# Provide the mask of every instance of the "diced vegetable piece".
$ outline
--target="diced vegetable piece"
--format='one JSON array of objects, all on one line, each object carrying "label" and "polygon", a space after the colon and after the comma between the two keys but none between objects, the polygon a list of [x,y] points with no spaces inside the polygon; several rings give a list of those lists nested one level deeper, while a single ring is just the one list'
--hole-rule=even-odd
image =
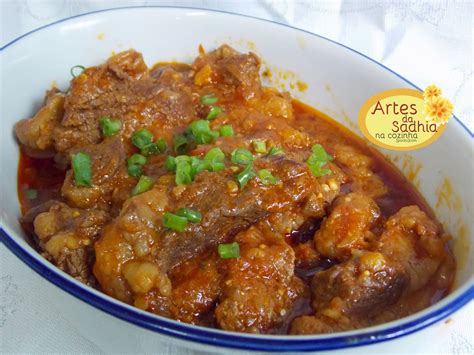
[{"label": "diced vegetable piece", "polygon": [[175,181],[177,185],[179,185],[188,184],[192,182],[191,170],[191,166],[190,162],[184,161],[176,161],[176,172]]},{"label": "diced vegetable piece", "polygon": [[165,161],[165,166],[168,171],[173,171],[173,173],[176,169],[176,164],[175,157],[171,156],[168,156]]},{"label": "diced vegetable piece", "polygon": [[178,232],[183,232],[185,229],[188,223],[188,219],[184,217],[173,214],[169,212],[166,212],[163,217],[163,226],[170,229],[174,230]]},{"label": "diced vegetable piece", "polygon": [[201,221],[202,217],[201,213],[197,211],[193,210],[189,208],[180,208],[176,211],[176,215],[183,217],[184,217],[190,222],[194,223],[198,223]]},{"label": "diced vegetable piece", "polygon": [[132,134],[132,142],[137,148],[142,149],[146,146],[152,143],[153,136],[151,132],[145,129],[141,129],[136,131]]},{"label": "diced vegetable piece", "polygon": [[279,181],[279,179],[277,177],[273,176],[271,172],[269,170],[265,169],[262,169],[257,172],[258,179],[259,178],[263,185],[274,185],[278,183]]},{"label": "diced vegetable piece", "polygon": [[178,154],[184,154],[188,151],[190,146],[188,137],[186,135],[182,134],[178,134],[173,137],[173,148],[177,155]]},{"label": "diced vegetable piece", "polygon": [[280,155],[284,155],[285,154],[283,149],[279,147],[275,147],[275,146],[271,148],[270,149],[267,155],[270,156]]},{"label": "diced vegetable piece", "polygon": [[103,136],[107,137],[112,136],[119,132],[121,128],[121,121],[119,120],[113,119],[109,117],[105,116],[101,118],[100,118],[99,122]]},{"label": "diced vegetable piece", "polygon": [[146,157],[140,154],[135,154],[133,155],[127,159],[127,170],[129,174],[130,175],[136,177],[140,176],[142,172],[142,168],[144,164],[145,164],[147,160]]},{"label": "diced vegetable piece", "polygon": [[72,165],[74,176],[75,184],[78,186],[84,186],[88,187],[92,186],[92,168],[91,157],[87,154],[83,152],[79,152],[72,155]]},{"label": "diced vegetable piece", "polygon": [[238,243],[236,242],[232,242],[234,243],[222,244],[218,245],[218,252],[219,256],[223,259],[227,259],[238,258],[240,257],[240,248]]},{"label": "diced vegetable piece", "polygon": [[75,78],[76,77],[82,74],[86,69],[84,66],[80,65],[76,65],[72,67],[71,66],[70,72],[71,76]]},{"label": "diced vegetable piece", "polygon": [[236,148],[231,154],[231,161],[235,164],[247,165],[253,162],[254,158],[252,154],[249,150],[242,148]]},{"label": "diced vegetable piece", "polygon": [[160,138],[156,142],[147,144],[147,145],[142,148],[141,153],[146,156],[163,153],[166,150],[167,146],[166,141],[165,143],[164,139]]},{"label": "diced vegetable piece", "polygon": [[214,139],[218,137],[218,132],[213,132],[209,127],[209,121],[205,120],[198,120],[191,123],[190,128],[193,136],[198,144],[207,144],[214,140]]},{"label": "diced vegetable piece", "polygon": [[222,127],[221,125],[219,132],[220,130],[220,135],[223,137],[230,137],[234,135],[234,131],[232,125],[223,125]]},{"label": "diced vegetable piece", "polygon": [[221,107],[215,106],[214,105],[209,111],[206,117],[207,120],[212,120],[216,118],[217,118],[218,115],[223,112],[223,109]]},{"label": "diced vegetable piece", "polygon": [[199,173],[205,170],[212,171],[212,169],[209,162],[193,156],[191,159],[191,172],[192,180]]},{"label": "diced vegetable piece", "polygon": [[216,94],[210,93],[212,94],[205,95],[201,97],[201,103],[204,105],[210,105],[214,104],[218,102],[218,98],[214,95]]},{"label": "diced vegetable piece", "polygon": [[237,175],[237,181],[239,182],[240,188],[241,189],[243,189],[252,178],[256,176],[255,172],[253,168],[252,164],[248,164],[244,170],[238,174]]},{"label": "diced vegetable piece", "polygon": [[328,174],[332,171],[327,168],[322,167],[328,163],[326,162],[333,160],[333,157],[327,153],[323,147],[319,144],[315,144],[312,148],[312,153],[308,159],[307,164],[313,175],[317,177],[323,176]]},{"label": "diced vegetable piece", "polygon": [[221,149],[217,147],[215,147],[208,151],[205,157],[204,156],[204,160],[208,162],[212,171],[214,172],[222,170],[225,168],[224,162],[225,156]]},{"label": "diced vegetable piece", "polygon": [[147,191],[151,189],[154,183],[154,180],[150,177],[143,175],[141,175],[139,180],[137,184],[132,191],[132,195],[134,196],[142,193]]},{"label": "diced vegetable piece", "polygon": [[256,153],[267,153],[266,142],[262,140],[256,140],[252,142],[253,146],[254,149]]},{"label": "diced vegetable piece", "polygon": [[25,190],[24,191],[25,197],[30,200],[33,200],[37,198],[38,196],[38,191],[35,189],[29,188]]}]

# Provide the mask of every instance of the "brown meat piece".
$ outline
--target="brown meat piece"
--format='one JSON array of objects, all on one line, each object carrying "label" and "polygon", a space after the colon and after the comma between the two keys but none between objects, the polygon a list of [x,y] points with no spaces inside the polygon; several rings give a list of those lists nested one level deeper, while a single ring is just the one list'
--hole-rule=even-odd
[{"label": "brown meat piece", "polygon": [[351,145],[339,144],[334,147],[334,157],[337,162],[343,164],[348,171],[348,174],[351,178],[352,185],[351,189],[355,192],[361,192],[375,199],[384,195],[388,192],[388,190],[381,178],[373,172],[373,159],[369,156],[364,154],[357,148]]},{"label": "brown meat piece", "polygon": [[62,270],[81,281],[88,284],[91,280],[91,270],[94,259],[94,254],[92,248],[92,244],[98,237],[105,223],[107,223],[109,218],[105,212],[96,210],[83,210],[70,208],[66,204],[59,202],[55,202],[47,212],[43,212],[37,215],[34,221],[34,227],[39,243],[39,247],[45,257]]},{"label": "brown meat piece", "polygon": [[[156,185],[153,189],[131,198],[125,202],[119,216],[105,228],[100,239],[94,245],[96,259],[93,271],[104,292],[126,302],[133,303],[133,293],[142,295],[154,290],[155,288],[159,290],[158,296],[162,295],[169,296],[171,291],[170,281],[166,275],[154,262],[154,256],[159,250],[159,232],[162,231],[161,220],[168,203],[168,199],[165,186]],[[130,264],[126,271],[124,265]]]},{"label": "brown meat piece", "polygon": [[126,158],[124,148],[122,143],[120,137],[111,137],[98,144],[85,147],[80,151],[87,154],[91,157],[92,167],[92,187],[76,186],[72,169],[67,172],[63,185],[62,190],[63,195],[71,206],[81,208],[98,208],[106,210],[110,208],[112,203],[116,204],[119,209],[123,201],[128,197],[132,187],[136,184],[136,179],[129,176],[126,170]]},{"label": "brown meat piece", "polygon": [[105,115],[122,121],[120,136],[127,142],[133,132],[140,128],[147,128],[158,137],[164,137],[170,139],[168,131],[177,125],[189,123],[196,115],[192,93],[192,81],[188,76],[170,67],[163,70],[151,77],[140,53],[130,50],[112,56],[104,65],[86,69],[83,73],[71,81],[71,86],[65,101],[65,114],[60,126],[54,130],[55,149],[64,155],[74,149],[78,149],[90,144],[98,143],[101,139],[99,127],[99,119]]},{"label": "brown meat piece", "polygon": [[[360,255],[356,256],[350,260],[332,267],[315,275],[311,286],[313,298],[312,305],[316,312],[315,316],[307,316],[295,319],[291,327],[292,334],[306,334],[332,332],[345,329],[355,328],[366,325],[369,320],[387,307],[398,301],[409,281],[408,277],[400,263],[394,262],[377,252],[360,252]],[[330,318],[330,323],[326,320]]]},{"label": "brown meat piece", "polygon": [[332,211],[329,216],[325,219],[320,228],[314,235],[314,240],[317,250],[324,256],[341,260],[347,260],[351,255],[351,250],[356,249],[364,250],[368,248],[370,241],[375,236],[369,231],[374,227],[380,216],[380,211],[376,203],[369,197],[361,193],[350,193],[339,197],[334,201]]},{"label": "brown meat piece", "polygon": [[227,85],[232,88],[235,88],[237,93],[246,100],[251,99],[259,95],[261,86],[259,73],[260,65],[260,60],[254,53],[242,54],[236,51],[228,45],[223,45],[210,53],[200,55],[196,60],[194,64],[196,74],[194,82],[199,86],[203,86],[217,82],[221,85]]},{"label": "brown meat piece", "polygon": [[445,263],[451,264],[452,255],[448,252],[445,242],[442,237],[438,225],[416,206],[409,206],[401,209],[386,222],[385,229],[378,241],[376,249],[391,259],[397,261],[403,265],[410,278],[408,292],[412,292],[420,289],[426,286],[436,274],[441,265]]},{"label": "brown meat piece", "polygon": [[175,268],[171,274],[173,290],[170,299],[172,304],[171,309],[172,318],[189,323],[196,324],[202,323],[202,317],[212,310],[216,303],[221,292],[221,284],[222,276],[219,269],[219,265],[221,260],[215,251],[210,256],[202,255],[190,260]]},{"label": "brown meat piece", "polygon": [[264,226],[261,223],[260,227],[253,226],[246,231],[240,233],[235,240],[240,244],[240,258],[226,260],[228,271],[224,279],[223,294],[215,312],[217,323],[221,329],[254,333],[267,333],[280,324],[290,310],[296,298],[300,296],[304,290],[303,282],[294,275],[294,252],[284,241],[280,236],[273,234],[270,226]]},{"label": "brown meat piece", "polygon": [[[214,249],[218,244],[232,241],[235,235],[271,213],[291,211],[298,206],[304,206],[314,192],[319,190],[317,180],[309,171],[305,165],[279,158],[275,158],[256,163],[254,165],[268,168],[282,180],[278,185],[264,186],[256,179],[252,179],[244,189],[239,190],[235,182],[235,173],[230,169],[212,173],[206,171],[198,174],[192,184],[179,186],[157,185],[152,190],[132,198],[125,203],[120,215],[111,225],[106,228],[101,239],[95,246],[97,260],[94,269],[97,278],[106,292],[120,299],[131,302],[134,294],[146,293],[152,291],[153,287],[133,290],[127,285],[135,280],[125,276],[122,268],[125,264],[133,262],[144,262],[153,264],[158,270],[156,278],[161,281],[166,280],[168,271],[182,263],[208,250]],[[176,232],[162,228],[162,216],[165,211],[174,211],[180,207],[187,207],[202,212],[202,221],[196,224],[190,223],[184,232]],[[163,290],[169,293],[167,280]],[[320,208],[315,210],[307,209],[316,214],[320,212]],[[321,194],[321,204],[327,203]]]},{"label": "brown meat piece", "polygon": [[19,121],[15,126],[15,132],[21,144],[28,148],[31,152],[40,151],[52,150],[54,145],[54,129],[59,125],[64,114],[64,104],[65,98],[64,94],[56,91],[51,91],[47,93],[44,105],[32,118]]}]

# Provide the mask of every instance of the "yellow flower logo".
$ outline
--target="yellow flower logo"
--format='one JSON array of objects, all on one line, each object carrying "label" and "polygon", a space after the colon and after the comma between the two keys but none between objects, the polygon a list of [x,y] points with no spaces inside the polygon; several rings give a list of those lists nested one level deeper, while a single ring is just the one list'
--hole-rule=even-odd
[{"label": "yellow flower logo", "polygon": [[442,94],[442,90],[435,85],[429,85],[425,90],[423,93],[423,97],[425,101],[427,101],[439,96]]},{"label": "yellow flower logo", "polygon": [[429,85],[425,90],[423,94],[424,101],[425,105],[425,112],[426,120],[431,121],[439,125],[447,123],[447,122],[451,116],[454,107],[451,101],[441,96],[442,90],[435,85]]}]

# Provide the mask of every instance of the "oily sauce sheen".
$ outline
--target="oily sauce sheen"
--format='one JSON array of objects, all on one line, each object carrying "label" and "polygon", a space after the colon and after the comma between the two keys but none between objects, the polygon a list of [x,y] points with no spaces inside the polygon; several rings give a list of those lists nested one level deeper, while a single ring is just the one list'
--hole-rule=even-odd
[{"label": "oily sauce sheen", "polygon": [[[404,317],[430,306],[448,293],[455,275],[455,262],[450,249],[448,236],[421,195],[391,162],[347,129],[320,112],[276,90],[260,85],[260,60],[254,53],[242,54],[226,45],[207,53],[202,49],[193,64],[160,63],[148,69],[139,52],[131,50],[116,54],[99,66],[89,68],[72,80],[68,92],[48,91],[42,108],[30,119],[19,121],[15,128],[21,148],[18,170],[18,192],[22,214],[20,220],[33,245],[49,261],[78,280],[117,299],[147,311],[187,323],[233,331],[268,334],[320,334],[362,328]],[[129,157],[143,152],[131,137],[143,129],[156,140],[161,139],[167,145],[148,155],[136,176],[129,168]],[[78,152],[90,158],[91,176],[90,186],[78,186],[69,161]],[[101,131],[100,117],[120,121],[119,129],[107,136]],[[179,227],[178,211],[184,208],[194,213],[195,220]],[[190,176],[185,169],[202,165],[213,151],[212,164]],[[232,157],[237,149],[247,149],[251,160],[237,161]],[[180,139],[182,152],[175,152]],[[249,177],[242,183],[245,170]],[[178,154],[181,162],[178,174]]]}]

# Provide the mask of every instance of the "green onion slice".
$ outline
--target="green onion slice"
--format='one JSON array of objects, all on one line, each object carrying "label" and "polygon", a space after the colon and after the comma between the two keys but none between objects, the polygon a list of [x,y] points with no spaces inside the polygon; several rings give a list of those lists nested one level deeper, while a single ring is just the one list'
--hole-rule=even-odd
[{"label": "green onion slice", "polygon": [[206,117],[207,120],[212,120],[216,118],[217,118],[218,115],[223,112],[223,109],[221,107],[215,106],[214,105],[209,111]]},{"label": "green onion slice", "polygon": [[35,189],[29,188],[24,190],[25,197],[29,200],[33,200],[37,198],[38,196],[38,191]]},{"label": "green onion slice", "polygon": [[221,125],[219,132],[220,130],[220,135],[223,137],[229,137],[234,136],[234,131],[232,125],[223,125],[222,127]]},{"label": "green onion slice", "polygon": [[121,121],[119,120],[113,119],[109,117],[105,116],[101,118],[100,118],[99,122],[103,136],[107,137],[112,136],[119,132],[121,128]]},{"label": "green onion slice", "polygon": [[232,242],[234,243],[222,244],[218,245],[218,252],[219,256],[223,259],[227,259],[238,258],[240,257],[240,248],[238,243],[236,242]]},{"label": "green onion slice", "polygon": [[79,152],[72,155],[72,165],[74,176],[75,184],[78,186],[84,186],[88,187],[92,186],[92,168],[91,157],[87,154],[83,152]]},{"label": "green onion slice", "polygon": [[270,156],[283,155],[285,154],[283,149],[282,148],[273,146],[274,147],[271,147],[267,155]]},{"label": "green onion slice", "polygon": [[224,162],[225,156],[223,152],[220,148],[216,147],[215,147],[210,150],[207,153],[204,158],[205,159],[203,160],[208,162],[212,171],[214,172],[222,170],[225,168]]},{"label": "green onion slice", "polygon": [[184,217],[168,212],[166,212],[163,217],[163,226],[170,229],[180,232],[184,231],[188,223],[188,219]]},{"label": "green onion slice", "polygon": [[137,148],[142,149],[146,146],[152,143],[153,135],[151,132],[145,129],[141,129],[136,131],[132,134],[132,142]]},{"label": "green onion slice", "polygon": [[198,144],[207,144],[214,140],[214,139],[218,137],[218,132],[213,132],[209,127],[209,121],[205,120],[197,120],[193,122],[192,122],[190,126],[190,129],[195,139]]},{"label": "green onion slice", "polygon": [[327,168],[323,168],[329,161],[333,160],[333,157],[325,151],[321,144],[315,144],[312,148],[312,153],[308,159],[307,164],[313,175],[317,177],[323,176],[328,174],[332,171]]},{"label": "green onion slice", "polygon": [[170,171],[174,172],[176,169],[176,161],[175,157],[171,156],[168,156],[165,161],[165,166],[168,171]]},{"label": "green onion slice", "polygon": [[235,164],[247,165],[253,162],[254,158],[252,154],[249,150],[242,148],[236,148],[231,154],[231,161]]},{"label": "green onion slice", "polygon": [[253,168],[252,164],[248,164],[243,171],[239,173],[236,177],[241,189],[243,189],[252,178],[256,176],[255,172]]},{"label": "green onion slice", "polygon": [[173,137],[173,148],[176,154],[184,154],[188,151],[189,147],[189,141],[187,136],[183,134],[178,134]]},{"label": "green onion slice", "polygon": [[218,98],[216,97],[214,93],[210,93],[212,94],[205,95],[201,97],[201,103],[204,105],[210,105],[214,104],[218,102]]},{"label": "green onion slice", "polygon": [[200,158],[192,156],[191,161],[191,172],[192,180],[199,173],[205,170],[212,171],[211,165],[210,165],[209,161],[200,159]]},{"label": "green onion slice", "polygon": [[190,184],[192,181],[191,169],[191,165],[190,162],[184,161],[176,161],[176,170],[175,181],[177,185]]},{"label": "green onion slice", "polygon": [[132,196],[138,195],[151,189],[154,183],[154,180],[150,177],[143,175],[141,175],[139,180],[137,184],[132,191]]},{"label": "green onion slice", "polygon": [[267,153],[266,142],[262,140],[256,140],[252,142],[253,146],[254,149],[256,153]]},{"label": "green onion slice", "polygon": [[257,172],[258,179],[259,178],[262,183],[262,184],[267,186],[270,185],[274,185],[278,183],[279,181],[279,179],[277,177],[273,176],[271,172],[269,170],[265,169],[262,169]]},{"label": "green onion slice", "polygon": [[127,170],[130,176],[137,177],[141,175],[143,166],[146,162],[147,161],[146,157],[140,154],[135,154],[133,155],[127,159]]},{"label": "green onion slice", "polygon": [[80,65],[74,65],[70,70],[70,72],[71,76],[75,78],[76,77],[82,74],[86,69],[84,66]]},{"label": "green onion slice", "polygon": [[201,213],[197,211],[193,210],[189,208],[180,208],[176,211],[176,215],[181,216],[179,217],[184,217],[190,222],[194,223],[198,223],[201,221],[202,217]]}]

